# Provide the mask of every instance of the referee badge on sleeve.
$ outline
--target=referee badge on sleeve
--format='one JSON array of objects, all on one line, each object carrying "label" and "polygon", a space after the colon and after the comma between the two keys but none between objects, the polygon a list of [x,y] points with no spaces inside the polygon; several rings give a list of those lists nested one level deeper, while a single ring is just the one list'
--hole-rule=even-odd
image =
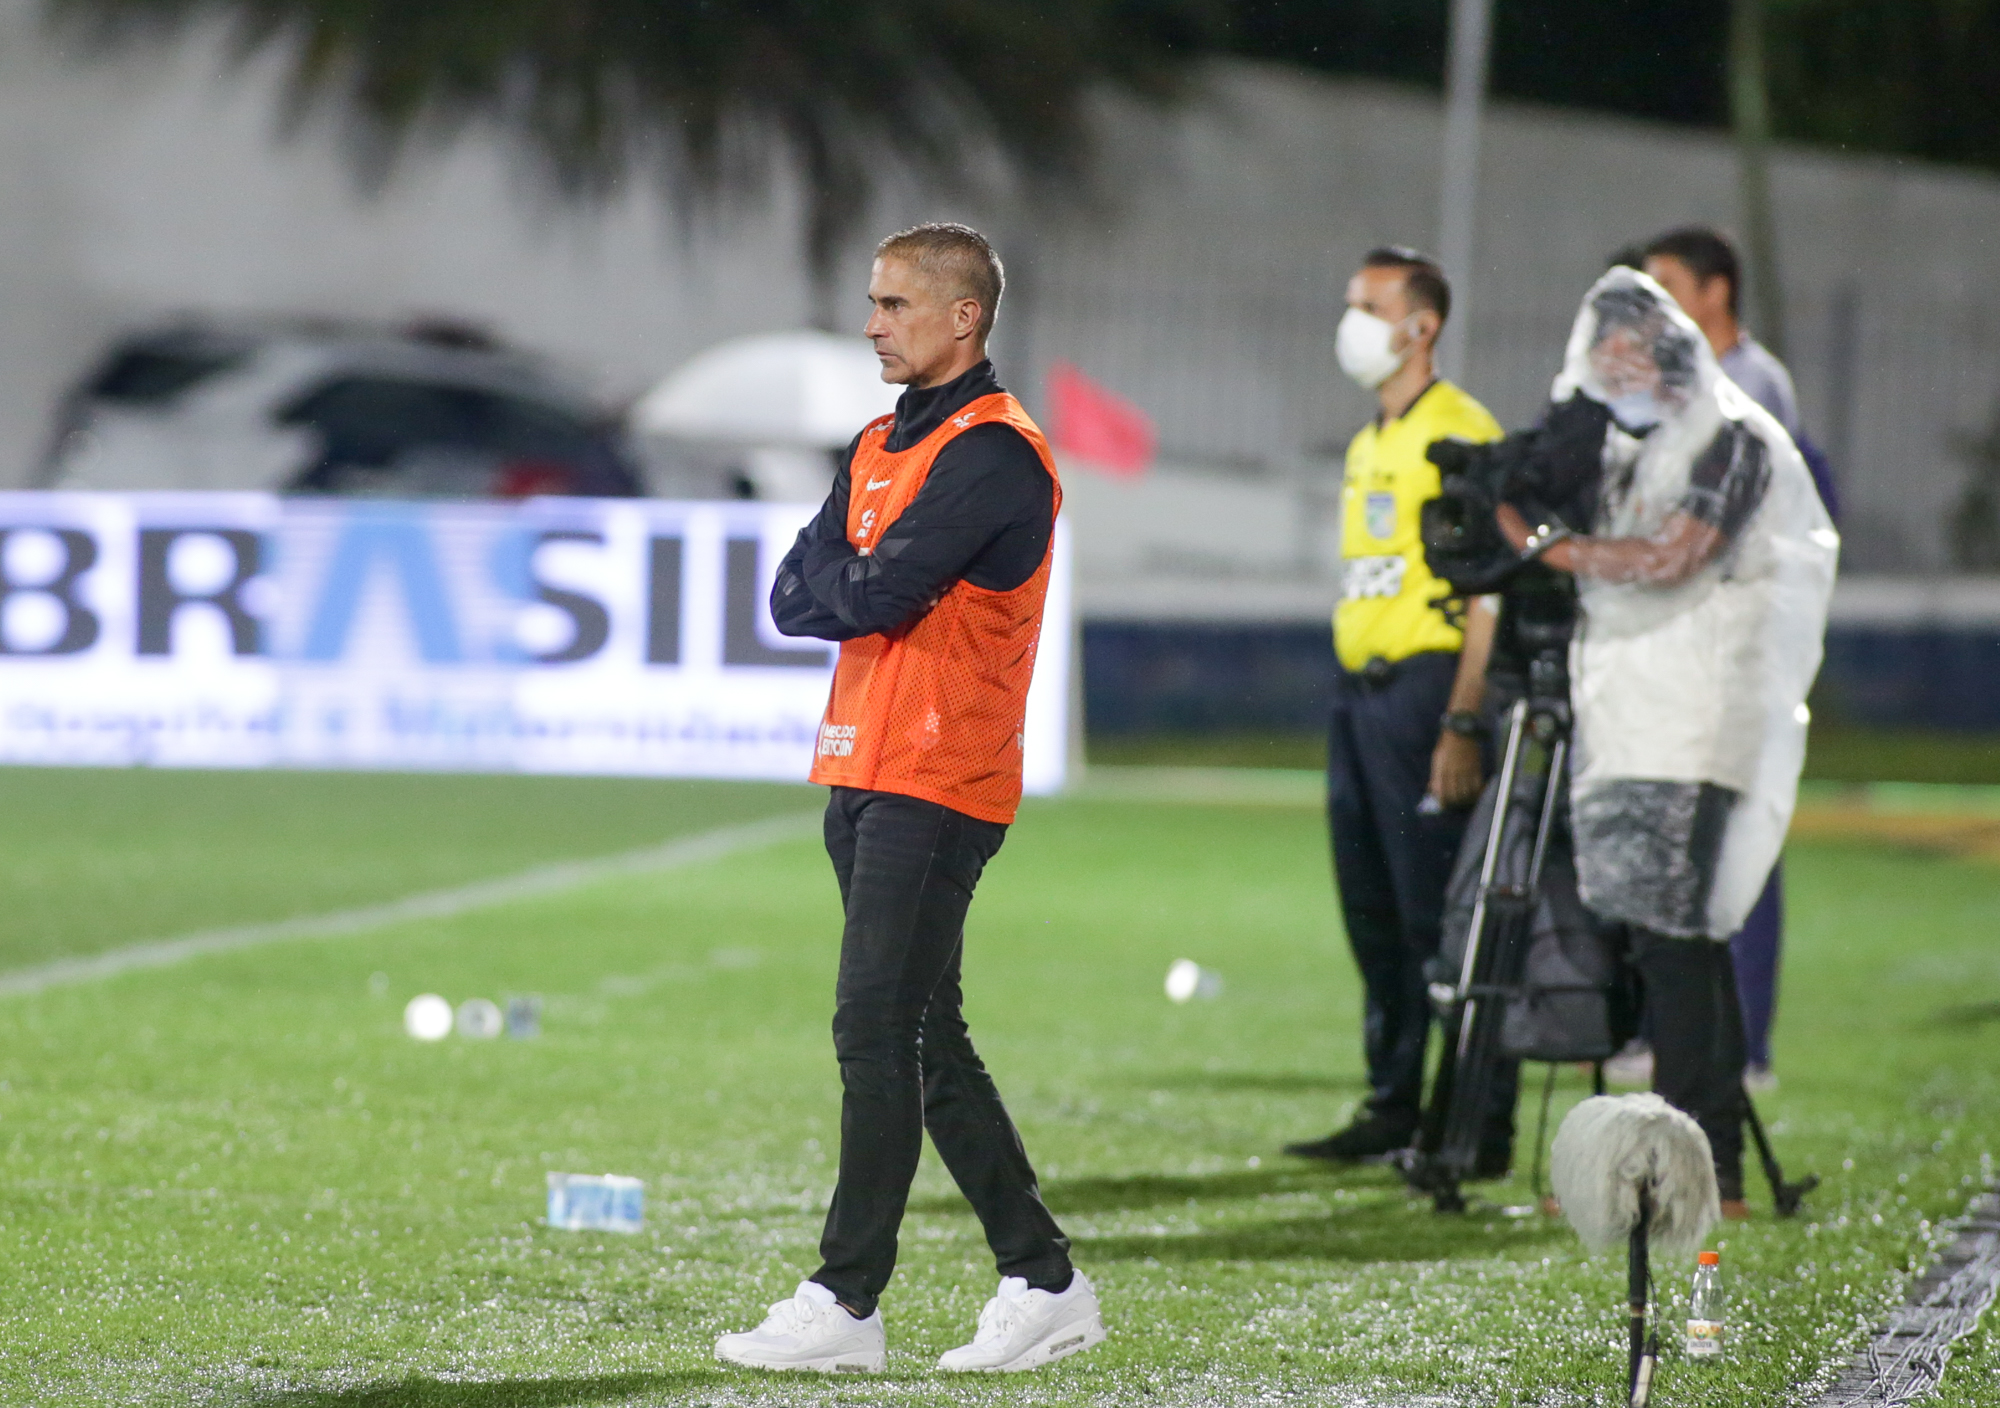
[{"label": "referee badge on sleeve", "polygon": [[1371,492],[1366,496],[1364,523],[1369,534],[1376,539],[1387,539],[1393,536],[1396,524],[1396,502],[1394,494],[1389,492]]}]

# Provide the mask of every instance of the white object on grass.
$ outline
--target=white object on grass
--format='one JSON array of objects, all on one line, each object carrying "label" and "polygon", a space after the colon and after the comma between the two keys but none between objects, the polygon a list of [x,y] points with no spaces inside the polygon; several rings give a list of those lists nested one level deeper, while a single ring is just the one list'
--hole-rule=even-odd
[{"label": "white object on grass", "polygon": [[1592,1252],[1601,1252],[1625,1240],[1639,1219],[1639,1191],[1644,1187],[1651,1207],[1648,1241],[1666,1256],[1691,1256],[1720,1216],[1719,1197],[1709,1141],[1696,1122],[1652,1093],[1587,1098],[1568,1113],[1559,1129],[1551,1150],[1551,1184],[1566,1218]]},{"label": "white object on grass", "polygon": [[489,1039],[498,1037],[503,1030],[504,1020],[499,1007],[487,998],[471,998],[461,1004],[456,1015],[456,1027],[461,1036],[474,1039]]},{"label": "white object on grass", "polygon": [[542,1004],[540,997],[529,996],[509,998],[505,1013],[506,1034],[513,1039],[529,1039],[539,1035]]},{"label": "white object on grass", "polygon": [[566,1230],[593,1230],[637,1233],[643,1226],[643,1183],[634,1177],[607,1174],[595,1175],[552,1172],[547,1174],[547,1225]]},{"label": "white object on grass", "polygon": [[1207,999],[1218,997],[1224,988],[1220,975],[1211,970],[1206,970],[1192,960],[1179,958],[1170,966],[1165,981],[1165,991],[1170,1000],[1178,1004],[1185,1003],[1198,996]]},{"label": "white object on grass", "polygon": [[417,1040],[431,1042],[442,1040],[451,1032],[453,1025],[453,1011],[449,1002],[440,995],[426,993],[413,998],[404,1009],[404,1025],[407,1033]]}]

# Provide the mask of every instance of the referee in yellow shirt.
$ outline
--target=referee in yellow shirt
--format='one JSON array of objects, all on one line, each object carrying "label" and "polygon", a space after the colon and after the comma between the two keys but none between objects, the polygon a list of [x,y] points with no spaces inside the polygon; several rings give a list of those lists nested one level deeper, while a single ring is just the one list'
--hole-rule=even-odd
[{"label": "referee in yellow shirt", "polygon": [[[1343,593],[1333,621],[1339,667],[1329,729],[1328,806],[1334,865],[1346,931],[1364,986],[1364,1049],[1370,1092],[1354,1123],[1323,1139],[1286,1147],[1294,1155],[1339,1161],[1379,1158],[1409,1146],[1418,1127],[1429,1019],[1424,963],[1438,950],[1445,889],[1467,816],[1483,782],[1481,705],[1494,621],[1491,601],[1474,602],[1461,622],[1444,608],[1449,588],[1429,573],[1419,537],[1419,507],[1439,492],[1439,472],[1424,453],[1437,439],[1494,440],[1502,428],[1477,401],[1433,372],[1434,345],[1450,309],[1450,287],[1435,260],[1404,247],[1371,250],[1350,282],[1336,348],[1342,371],[1378,395],[1379,413],[1349,444],[1343,483]],[[1489,1128],[1475,1175],[1504,1173],[1511,1147],[1512,1083],[1505,1080],[1505,1127]]]}]

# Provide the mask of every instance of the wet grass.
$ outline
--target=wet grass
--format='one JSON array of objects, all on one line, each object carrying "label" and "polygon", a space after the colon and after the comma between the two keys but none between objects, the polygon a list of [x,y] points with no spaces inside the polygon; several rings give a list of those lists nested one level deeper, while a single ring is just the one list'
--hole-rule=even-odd
[{"label": "wet grass", "polygon": [[[810,843],[370,935],[273,947],[15,1000],[0,1013],[0,1401],[38,1404],[209,1403],[277,1408],[550,1408],[559,1404],[1034,1403],[1612,1404],[1621,1375],[1619,1262],[1587,1260],[1566,1231],[1530,1214],[1524,1179],[1483,1186],[1469,1216],[1440,1218],[1379,1169],[1327,1171],[1282,1158],[1279,1144],[1330,1130],[1359,1096],[1355,992],[1335,921],[1315,810],[1147,802],[1035,803],[989,871],[967,935],[970,1018],[1114,1331],[1104,1348],[1042,1374],[998,1381],[943,1381],[928,1366],[968,1333],[993,1276],[976,1220],[927,1154],[888,1297],[891,1373],[834,1383],[719,1371],[708,1356],[714,1334],[749,1323],[811,1268],[838,1131],[837,1087],[826,1028],[838,923],[825,862]],[[1779,1092],[1764,1104],[1789,1167],[1827,1177],[1800,1221],[1757,1220],[1719,1233],[1736,1302],[1731,1360],[1703,1370],[1669,1357],[1660,1401],[1708,1405],[1803,1403],[1901,1290],[2000,1144],[2000,1079],[1985,1013],[2000,1000],[2000,871],[1972,861],[1818,841],[1793,848]],[[609,850],[810,800],[803,792],[633,783],[634,793],[549,779],[357,779],[338,805],[312,779],[82,773],[100,790],[90,807],[17,808],[5,825],[58,868],[71,850],[97,856],[69,924],[42,930],[31,953],[266,917],[315,895],[350,903],[563,854],[581,830]],[[417,1045],[400,1032],[401,1004],[425,989],[462,997],[542,994],[545,1033],[534,1041]],[[631,1172],[648,1181],[648,1227],[638,1236],[554,1232],[538,1224],[545,1171]],[[1223,996],[1175,1008],[1160,993],[1167,963],[1185,955],[1223,973]],[[1942,1403],[1970,1408],[1996,1369],[1990,1329],[1955,1360]],[[0,868],[0,911],[56,882]],[[285,818],[286,783],[316,819]],[[1586,1088],[1565,1072],[1556,1114]],[[432,835],[452,862],[420,857]],[[1686,1271],[1661,1269],[1670,1298]]]},{"label": "wet grass", "polygon": [[0,767],[0,889],[7,920],[0,928],[0,970],[219,925],[319,913],[515,871],[536,863],[596,856],[657,842],[673,834],[806,805],[797,789],[734,784],[599,778],[272,772],[226,773]]}]

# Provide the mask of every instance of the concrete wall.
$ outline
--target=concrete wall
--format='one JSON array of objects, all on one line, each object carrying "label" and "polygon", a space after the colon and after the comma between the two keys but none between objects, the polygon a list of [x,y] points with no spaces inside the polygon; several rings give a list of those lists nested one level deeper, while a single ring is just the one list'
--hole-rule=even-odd
[{"label": "concrete wall", "polygon": [[[608,395],[628,395],[722,336],[800,325],[810,308],[785,189],[719,230],[692,234],[645,188],[592,213],[549,208],[482,134],[414,160],[379,198],[360,195],[331,133],[314,128],[280,141],[272,67],[230,68],[219,35],[93,64],[68,55],[36,25],[32,0],[0,0],[0,482],[18,482],[39,448],[55,393],[115,330],[174,310],[303,311],[392,318],[423,310],[471,316],[594,375]],[[1119,105],[1108,110],[1101,195],[1056,209],[978,208],[905,189],[886,196],[871,229],[947,214],[985,221],[1006,253],[1013,281],[996,348],[1004,376],[1034,402],[1041,367],[1061,356],[1140,403],[1158,420],[1169,470],[1138,489],[1099,485],[1074,494],[1085,602],[1231,599],[1251,615],[1282,599],[1293,614],[1330,601],[1332,483],[1340,449],[1369,407],[1333,368],[1330,337],[1348,267],[1371,243],[1434,241],[1439,107],[1428,96],[1392,87],[1228,64],[1201,105],[1168,116]],[[2000,387],[2000,180],[1887,160],[1786,151],[1775,172],[1794,357],[1809,426],[1840,460],[1851,569],[1936,571],[1945,560],[1940,523],[1961,475],[1951,436],[1985,423]],[[1536,412],[1578,298],[1611,248],[1675,222],[1734,219],[1734,169],[1727,143],[1702,133],[1502,106],[1489,123],[1465,382],[1511,422]],[[846,259],[844,312],[859,326],[866,252]]]},{"label": "concrete wall", "polygon": [[[1172,124],[1120,113],[1113,180],[1120,213],[1049,234],[1037,247],[1036,348],[1066,355],[1155,411],[1174,459],[1323,486],[1346,439],[1369,413],[1368,401],[1337,374],[1330,344],[1346,271],[1373,243],[1433,241],[1441,116],[1434,100],[1392,87],[1237,67],[1221,73],[1211,109]],[[1784,150],[1773,169],[1792,358],[1808,429],[1836,458],[1847,503],[1845,565],[1852,570],[1937,570],[1946,565],[1941,523],[1964,471],[1952,441],[2000,410],[2000,179],[1892,160]],[[1735,163],[1726,139],[1634,122],[1501,105],[1487,123],[1465,384],[1510,425],[1532,418],[1545,396],[1580,296],[1612,249],[1677,223],[1735,223]]]},{"label": "concrete wall", "polygon": [[440,154],[418,156],[378,199],[361,194],[333,133],[320,125],[281,141],[276,75],[272,65],[230,66],[218,36],[93,64],[67,56],[37,24],[33,0],[0,0],[0,359],[0,482],[18,482],[39,445],[55,393],[116,330],[177,311],[296,312],[393,319],[417,312],[461,313],[574,365],[614,396],[635,393],[700,348],[734,333],[799,326],[808,306],[784,194],[719,237],[689,237],[650,190],[638,190],[598,212],[553,209],[537,197],[492,142],[477,135]]}]

